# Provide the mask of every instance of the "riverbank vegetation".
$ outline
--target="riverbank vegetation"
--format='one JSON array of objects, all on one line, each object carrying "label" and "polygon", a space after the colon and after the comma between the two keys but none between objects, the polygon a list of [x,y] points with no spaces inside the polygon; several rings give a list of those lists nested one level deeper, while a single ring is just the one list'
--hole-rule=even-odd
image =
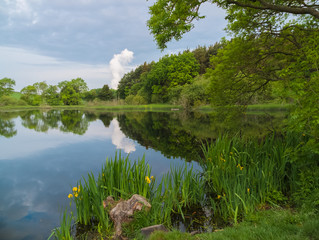
[{"label": "riverbank vegetation", "polygon": [[[151,169],[144,159],[133,161],[119,154],[115,156],[114,160],[108,159],[97,177],[91,174],[79,181],[70,192],[71,203],[76,205],[76,213],[65,213],[61,223],[68,225],[55,230],[52,235],[60,239],[60,234],[68,227],[69,231],[63,236],[85,236],[89,234],[106,238],[112,236],[113,230],[113,222],[109,219],[107,210],[103,205],[103,201],[109,196],[113,196],[115,200],[126,199],[136,193],[145,197],[151,202],[152,210],[136,214],[134,222],[125,227],[124,233],[131,238],[139,237],[139,228],[157,224],[163,224],[170,229],[177,228],[176,221],[184,223],[188,231],[192,230],[197,222],[202,232],[210,229],[214,231],[227,226],[238,226],[233,230],[228,230],[216,235],[221,237],[234,234],[237,228],[249,229],[254,224],[260,225],[261,229],[255,231],[255,235],[264,232],[266,226],[270,228],[266,234],[274,234],[288,237],[294,232],[303,236],[314,237],[319,225],[318,219],[319,203],[319,186],[316,180],[319,176],[319,168],[317,162],[318,154],[306,151],[304,144],[310,136],[304,134],[288,133],[280,136],[272,135],[262,139],[250,139],[244,140],[237,136],[222,136],[212,143],[203,144],[204,157],[200,159],[201,170],[195,170],[189,165],[178,167],[172,166],[170,171],[161,177],[152,175]],[[215,239],[214,235],[200,234],[195,239]],[[286,222],[279,226],[274,224],[275,218],[283,218]],[[76,228],[69,228],[70,220],[72,216]]]}]

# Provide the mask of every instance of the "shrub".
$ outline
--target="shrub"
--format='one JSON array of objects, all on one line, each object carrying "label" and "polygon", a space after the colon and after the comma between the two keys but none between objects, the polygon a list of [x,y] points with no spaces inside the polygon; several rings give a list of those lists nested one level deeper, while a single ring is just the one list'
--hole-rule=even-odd
[{"label": "shrub", "polygon": [[19,99],[18,99],[8,96],[4,96],[0,98],[0,106],[24,106],[28,104],[23,100]]}]

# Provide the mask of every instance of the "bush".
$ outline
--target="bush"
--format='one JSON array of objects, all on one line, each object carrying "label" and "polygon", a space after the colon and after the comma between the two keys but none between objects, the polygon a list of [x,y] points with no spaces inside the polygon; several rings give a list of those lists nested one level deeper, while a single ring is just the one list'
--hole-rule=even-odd
[{"label": "bush", "polygon": [[130,95],[125,98],[125,103],[129,105],[142,105],[147,104],[147,102],[144,97],[138,95],[134,96],[135,95]]},{"label": "bush", "polygon": [[8,96],[4,96],[0,98],[0,106],[24,106],[28,104],[24,101],[20,99],[18,99]]},{"label": "bush", "polygon": [[142,105],[147,104],[147,101],[141,96],[137,95],[135,96],[134,96],[133,100],[133,104],[136,105]]},{"label": "bush", "polygon": [[130,95],[126,97],[125,100],[125,104],[129,104],[127,105],[133,104],[134,95]]}]

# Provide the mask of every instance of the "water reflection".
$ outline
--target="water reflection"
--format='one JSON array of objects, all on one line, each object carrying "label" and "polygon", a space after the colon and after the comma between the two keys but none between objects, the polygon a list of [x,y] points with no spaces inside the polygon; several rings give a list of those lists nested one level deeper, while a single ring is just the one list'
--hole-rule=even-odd
[{"label": "water reflection", "polygon": [[190,160],[197,159],[200,151],[202,142],[212,139],[216,139],[220,134],[239,134],[243,136],[257,136],[261,137],[266,134],[277,129],[281,129],[285,116],[283,113],[269,114],[251,114],[247,115],[236,112],[228,112],[224,114],[221,112],[209,114],[199,113],[175,113],[136,112],[126,113],[86,112],[79,110],[53,110],[45,111],[35,110],[10,113],[6,112],[0,112],[0,135],[9,138],[14,136],[18,133],[13,120],[20,116],[22,126],[28,129],[46,133],[50,130],[57,130],[64,133],[72,133],[78,135],[84,135],[88,130],[90,123],[97,120],[101,120],[106,129],[111,126],[113,136],[112,141],[114,145],[128,153],[135,151],[135,147],[134,143],[131,139],[136,141],[147,149],[149,147],[159,151],[167,157],[180,157]]},{"label": "water reflection", "polygon": [[8,138],[15,136],[17,133],[17,131],[15,129],[15,125],[13,121],[11,120],[0,119],[0,135],[5,137]]},{"label": "water reflection", "polygon": [[119,126],[119,122],[116,120],[112,120],[111,125],[113,129],[112,139],[112,143],[118,148],[116,149],[120,149],[124,150],[125,153],[130,153],[135,151],[136,150],[134,142],[130,139],[125,136],[121,130]]},{"label": "water reflection", "polygon": [[70,191],[70,187],[89,172],[97,173],[107,157],[113,157],[117,148],[131,155],[131,159],[141,158],[145,154],[146,159],[150,164],[156,177],[167,172],[171,164],[183,164],[183,159],[192,160],[198,158],[202,141],[214,139],[220,134],[225,132],[232,134],[241,130],[242,134],[252,134],[263,135],[272,128],[279,128],[284,115],[271,116],[265,115],[238,115],[235,123],[219,116],[197,113],[154,113],[150,112],[136,113],[113,113],[73,110],[50,110],[46,111],[32,110],[34,111],[0,112],[0,239],[14,240],[19,239],[45,239],[50,235],[50,231],[59,224],[59,219],[62,206],[68,206],[67,195]]}]

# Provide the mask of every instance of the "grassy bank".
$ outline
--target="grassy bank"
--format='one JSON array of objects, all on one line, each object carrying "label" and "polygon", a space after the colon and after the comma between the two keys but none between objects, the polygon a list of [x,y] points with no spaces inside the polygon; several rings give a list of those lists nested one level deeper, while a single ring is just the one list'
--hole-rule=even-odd
[{"label": "grassy bank", "polygon": [[259,211],[249,217],[247,217],[245,221],[235,226],[219,229],[212,233],[205,233],[192,236],[188,233],[182,233],[177,231],[169,232],[170,233],[157,232],[151,235],[150,240],[251,240],[262,239],[269,240],[267,239],[278,240],[301,240],[310,239],[314,240],[319,239],[319,220],[317,215],[312,213],[301,213],[295,212],[290,209],[273,209],[267,210]]},{"label": "grassy bank", "polygon": [[51,106],[47,105],[33,106],[28,105],[18,106],[13,105],[5,106],[0,106],[0,111],[14,110],[43,109],[72,109],[91,110],[95,110],[116,111],[152,111],[156,112],[163,111],[176,111],[183,110],[182,106],[177,105],[163,104],[150,104],[146,105],[73,105],[69,106],[65,105],[61,106]]},{"label": "grassy bank", "polygon": [[[173,111],[184,110],[183,106],[179,105],[165,104],[156,104],[134,105],[127,105],[122,101],[118,101],[102,102],[104,101],[90,102],[79,105],[72,105],[50,106],[48,105],[32,106],[24,104],[19,106],[19,95],[20,94],[16,93],[10,97],[15,101],[10,101],[6,104],[0,104],[0,110],[21,109],[92,109],[96,110],[117,111]],[[283,111],[289,109],[289,104],[265,103],[267,104],[262,104],[248,105],[246,109],[248,113],[252,112],[269,111]],[[216,108],[209,105],[205,105],[197,108],[187,109],[189,110],[196,111],[211,112],[216,111]]]},{"label": "grassy bank", "polygon": [[[288,104],[270,103],[263,103],[265,104],[261,104],[247,105],[246,111],[250,112],[253,111],[284,111],[288,109],[292,105]],[[206,105],[198,108],[197,110],[207,112],[211,112],[216,110],[216,108],[211,106],[212,105]],[[232,108],[234,107],[229,107]]]}]

